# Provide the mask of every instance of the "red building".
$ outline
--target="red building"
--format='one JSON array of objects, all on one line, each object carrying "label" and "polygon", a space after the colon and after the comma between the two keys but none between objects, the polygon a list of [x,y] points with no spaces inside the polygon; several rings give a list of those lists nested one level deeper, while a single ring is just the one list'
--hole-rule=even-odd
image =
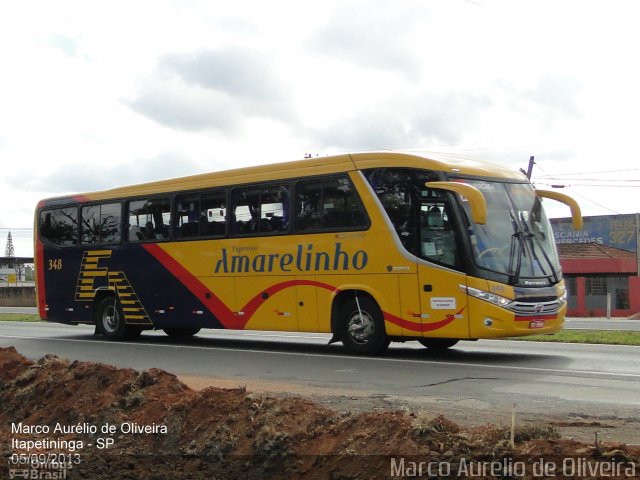
[{"label": "red building", "polygon": [[640,277],[638,273],[639,258],[638,253],[638,214],[609,216],[585,217],[583,230],[572,231],[570,219],[553,219],[552,224],[565,280],[568,290],[568,316],[599,316],[628,317],[640,313]]}]

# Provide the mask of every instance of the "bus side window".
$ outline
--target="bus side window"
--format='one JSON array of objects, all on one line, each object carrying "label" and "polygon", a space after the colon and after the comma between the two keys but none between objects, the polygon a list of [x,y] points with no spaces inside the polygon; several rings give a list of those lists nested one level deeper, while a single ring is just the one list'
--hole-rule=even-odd
[{"label": "bus side window", "polygon": [[258,194],[253,187],[241,189],[234,189],[232,193],[232,208],[234,216],[233,233],[240,235],[253,233],[258,231],[258,220],[259,216],[258,205],[259,203]]},{"label": "bus side window", "polygon": [[99,243],[99,238],[100,234],[99,229],[99,206],[81,207],[81,244],[90,244]]},{"label": "bus side window", "polygon": [[120,203],[111,203],[81,207],[81,244],[110,244],[119,243],[121,239],[121,207]]},{"label": "bus side window", "polygon": [[360,229],[368,226],[368,218],[357,192],[346,175],[340,175],[300,181],[296,184],[295,219],[295,231],[316,231],[327,230]]},{"label": "bus side window", "polygon": [[358,228],[366,226],[366,216],[364,213],[364,208],[357,192],[346,175],[342,175],[337,177],[330,177],[325,179],[323,183],[323,191],[325,215],[324,227],[328,229]]},{"label": "bus side window", "polygon": [[261,230],[271,232],[283,232],[288,230],[289,214],[289,188],[285,185],[278,185],[276,186],[267,186],[261,191],[260,206]]},{"label": "bus side window", "polygon": [[200,194],[187,194],[185,195],[180,195],[176,197],[176,229],[175,234],[176,238],[190,238],[197,237],[199,232],[199,228]]},{"label": "bus side window", "polygon": [[45,240],[51,243],[62,246],[71,246],[77,244],[77,224],[78,216],[76,207],[64,208],[48,210],[40,212],[39,228],[41,237]]},{"label": "bus side window", "polygon": [[127,209],[125,218],[128,219],[127,238],[128,242],[136,242],[152,240],[161,240],[168,239],[169,233],[170,202],[168,198],[154,198],[150,199],[141,199],[127,202]]},{"label": "bus side window", "polygon": [[458,259],[454,232],[449,223],[447,208],[446,204],[441,202],[437,203],[424,202],[421,209],[421,235],[420,242],[421,250],[420,252],[422,257],[442,263],[449,266],[456,266]]},{"label": "bus side window", "polygon": [[200,236],[224,236],[226,233],[226,193],[223,189],[222,191],[215,191],[202,194],[201,199],[200,214],[199,218],[200,224]]},{"label": "bus side window", "polygon": [[285,184],[268,184],[237,188],[232,191],[233,233],[237,235],[270,234],[287,232],[289,228],[289,187]]},{"label": "bus side window", "polygon": [[321,210],[320,205],[322,194],[322,183],[320,179],[315,180],[301,181],[296,185],[295,220],[295,230],[300,231],[315,230],[321,228]]}]

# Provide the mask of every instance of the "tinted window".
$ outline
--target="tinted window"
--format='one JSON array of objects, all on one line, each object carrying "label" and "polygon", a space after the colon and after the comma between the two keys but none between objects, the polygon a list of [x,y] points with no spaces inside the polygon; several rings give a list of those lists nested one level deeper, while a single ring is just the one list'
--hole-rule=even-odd
[{"label": "tinted window", "polygon": [[234,217],[233,228],[233,233],[241,235],[246,234],[269,234],[280,233],[288,231],[289,221],[289,185],[259,185],[234,189],[232,193],[232,201]]},{"label": "tinted window", "polygon": [[226,232],[226,191],[213,191],[207,192],[178,195],[176,198],[176,229],[175,234],[176,238],[187,238],[220,236],[224,236]]},{"label": "tinted window", "polygon": [[127,202],[127,216],[128,220],[127,231],[127,239],[131,242],[150,240],[158,240],[167,239],[169,235],[170,215],[170,200],[167,198],[157,198],[153,199],[144,199]]},{"label": "tinted window", "polygon": [[40,212],[39,223],[39,227],[41,238],[53,244],[65,246],[75,245],[77,241],[77,208],[64,208],[48,210]]},{"label": "tinted window", "polygon": [[119,203],[107,204],[82,207],[81,212],[81,244],[118,243],[121,238],[121,207]]},{"label": "tinted window", "polygon": [[429,197],[425,195],[422,200],[421,204],[420,221],[421,228],[420,233],[420,249],[419,256],[448,266],[459,266],[460,261],[455,236],[455,231],[451,221],[450,209],[448,202],[442,201],[435,197]]},{"label": "tinted window", "polygon": [[458,267],[461,261],[455,235],[455,231],[451,216],[451,208],[447,196],[444,192],[425,187],[425,183],[437,179],[434,173],[419,170],[390,168],[381,168],[365,172],[366,177],[380,201],[396,231],[401,242],[407,250],[418,257],[449,266]]},{"label": "tinted window", "polygon": [[295,231],[333,230],[338,229],[359,229],[368,227],[368,219],[359,196],[346,174],[340,176],[319,178],[300,181],[296,185],[296,201],[295,205],[296,219]]}]

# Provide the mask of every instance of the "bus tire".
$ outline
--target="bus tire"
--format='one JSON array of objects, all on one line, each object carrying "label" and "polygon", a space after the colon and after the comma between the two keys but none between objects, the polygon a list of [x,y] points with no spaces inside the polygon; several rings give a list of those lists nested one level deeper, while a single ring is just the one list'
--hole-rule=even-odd
[{"label": "bus tire", "polygon": [[163,330],[165,334],[171,337],[178,338],[190,337],[195,335],[201,330],[199,327],[189,328],[178,328],[172,327],[174,328],[164,328]]},{"label": "bus tire", "polygon": [[418,340],[423,346],[433,350],[445,350],[452,347],[460,341],[458,339],[440,338],[424,338],[419,340]]},{"label": "bus tire", "polygon": [[105,297],[99,302],[96,312],[96,324],[99,333],[109,340],[129,340],[134,339],[140,336],[141,330],[139,327],[131,326],[126,324],[121,308],[114,297]]},{"label": "bus tire", "polygon": [[359,297],[347,300],[339,310],[339,317],[337,325],[337,333],[345,348],[350,353],[364,355],[378,355],[384,353],[389,345],[390,340],[386,335],[383,316],[378,304],[371,297],[363,296]]}]

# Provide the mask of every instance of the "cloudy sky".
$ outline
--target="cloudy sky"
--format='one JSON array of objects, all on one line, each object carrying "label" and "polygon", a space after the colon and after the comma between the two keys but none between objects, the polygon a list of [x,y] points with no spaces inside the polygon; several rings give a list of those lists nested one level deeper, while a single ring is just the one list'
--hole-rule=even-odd
[{"label": "cloudy sky", "polygon": [[[66,0],[55,1],[10,0],[3,2],[0,31],[0,248],[5,246],[8,229],[12,231],[16,256],[30,256],[33,210],[40,198],[215,170],[345,152],[383,149],[459,152],[516,168],[526,168],[530,155],[537,159],[532,178],[536,185],[560,184],[581,203],[586,215],[640,212],[637,200],[640,183],[640,28],[640,3],[635,0],[592,1],[588,0],[325,0],[321,1],[197,0]],[[568,210],[551,208],[551,216],[567,216]]]}]

